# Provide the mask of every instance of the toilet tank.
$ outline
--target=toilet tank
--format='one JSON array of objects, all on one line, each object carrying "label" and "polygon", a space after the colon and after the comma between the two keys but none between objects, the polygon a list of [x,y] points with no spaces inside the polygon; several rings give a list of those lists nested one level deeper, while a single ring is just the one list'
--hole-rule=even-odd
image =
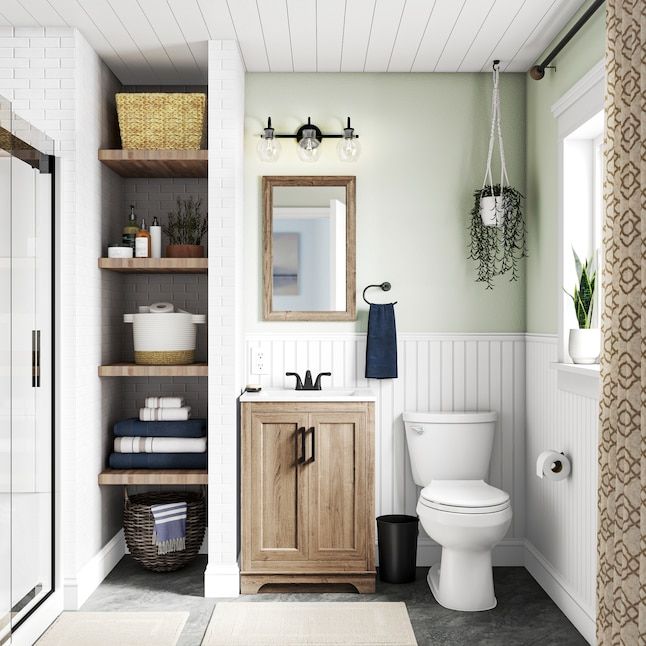
[{"label": "toilet tank", "polygon": [[404,412],[403,417],[413,477],[416,484],[422,487],[427,486],[432,480],[443,479],[451,480],[486,479],[488,474],[497,417],[497,412]]}]

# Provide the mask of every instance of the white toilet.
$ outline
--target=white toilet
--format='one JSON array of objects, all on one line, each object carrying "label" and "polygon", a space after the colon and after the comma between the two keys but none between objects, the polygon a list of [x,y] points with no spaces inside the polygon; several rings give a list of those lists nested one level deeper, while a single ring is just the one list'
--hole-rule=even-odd
[{"label": "white toilet", "polygon": [[417,514],[426,533],[442,547],[441,562],[432,566],[428,575],[429,586],[438,603],[447,608],[462,611],[482,611],[496,607],[492,573],[491,550],[505,535],[511,523],[512,513],[509,494],[487,484],[484,480],[488,473],[497,417],[496,412],[404,412],[403,416],[414,482],[423,487],[417,506]]}]

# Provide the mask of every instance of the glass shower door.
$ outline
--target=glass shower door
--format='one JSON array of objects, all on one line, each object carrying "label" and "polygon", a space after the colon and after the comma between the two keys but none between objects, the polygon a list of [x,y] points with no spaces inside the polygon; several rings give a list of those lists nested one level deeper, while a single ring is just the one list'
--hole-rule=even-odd
[{"label": "glass shower door", "polygon": [[53,341],[52,292],[52,204],[51,143],[28,124],[12,114],[10,104],[0,98],[0,644],[11,643],[11,633],[53,590],[53,427],[52,403],[53,383],[52,356]]},{"label": "glass shower door", "polygon": [[[12,530],[11,567],[11,600],[12,624],[14,628],[52,591],[52,500],[52,382],[51,359],[52,338],[51,225],[51,176],[47,171],[47,156],[34,149],[14,152],[11,171],[12,194],[11,259],[11,336],[12,356],[11,379],[11,428],[11,524]],[[29,126],[14,117],[14,133],[29,132]]]}]

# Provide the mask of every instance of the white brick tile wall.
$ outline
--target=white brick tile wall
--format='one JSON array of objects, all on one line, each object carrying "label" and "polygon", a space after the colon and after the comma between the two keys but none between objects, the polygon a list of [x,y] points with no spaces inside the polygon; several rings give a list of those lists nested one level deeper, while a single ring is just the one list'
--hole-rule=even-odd
[{"label": "white brick tile wall", "polygon": [[205,576],[205,595],[210,596],[228,596],[237,594],[239,589],[237,529],[238,524],[237,475],[237,399],[242,383],[241,286],[242,278],[242,205],[244,90],[244,69],[237,45],[234,41],[209,41],[209,88],[222,87],[220,91],[211,90],[209,97],[209,249],[209,380],[209,477],[208,542],[209,562]]}]

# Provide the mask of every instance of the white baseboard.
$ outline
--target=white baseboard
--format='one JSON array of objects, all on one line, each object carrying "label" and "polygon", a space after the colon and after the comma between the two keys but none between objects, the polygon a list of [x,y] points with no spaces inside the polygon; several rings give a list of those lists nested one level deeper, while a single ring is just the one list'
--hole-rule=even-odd
[{"label": "white baseboard", "polygon": [[[492,560],[494,566],[524,566],[525,562],[525,544],[524,540],[518,539],[505,539],[493,549]],[[416,563],[418,567],[428,567],[440,561],[441,555],[441,547],[436,543],[427,537],[420,537],[418,540]],[[377,566],[379,561],[378,554],[378,544],[375,545],[376,555],[376,560]]]},{"label": "white baseboard", "polygon": [[596,621],[594,609],[590,608],[579,600],[578,596],[530,541],[525,541],[525,567],[591,646],[596,646],[595,625]]},{"label": "white baseboard", "polygon": [[240,592],[240,571],[237,563],[229,564],[213,564],[209,563],[204,574],[204,583],[205,597],[210,598],[230,598],[239,596]]},{"label": "white baseboard", "polygon": [[109,573],[113,569],[126,553],[126,545],[122,528],[104,547],[81,568],[75,577],[66,577],[63,582],[64,590],[64,610],[78,610]]}]

